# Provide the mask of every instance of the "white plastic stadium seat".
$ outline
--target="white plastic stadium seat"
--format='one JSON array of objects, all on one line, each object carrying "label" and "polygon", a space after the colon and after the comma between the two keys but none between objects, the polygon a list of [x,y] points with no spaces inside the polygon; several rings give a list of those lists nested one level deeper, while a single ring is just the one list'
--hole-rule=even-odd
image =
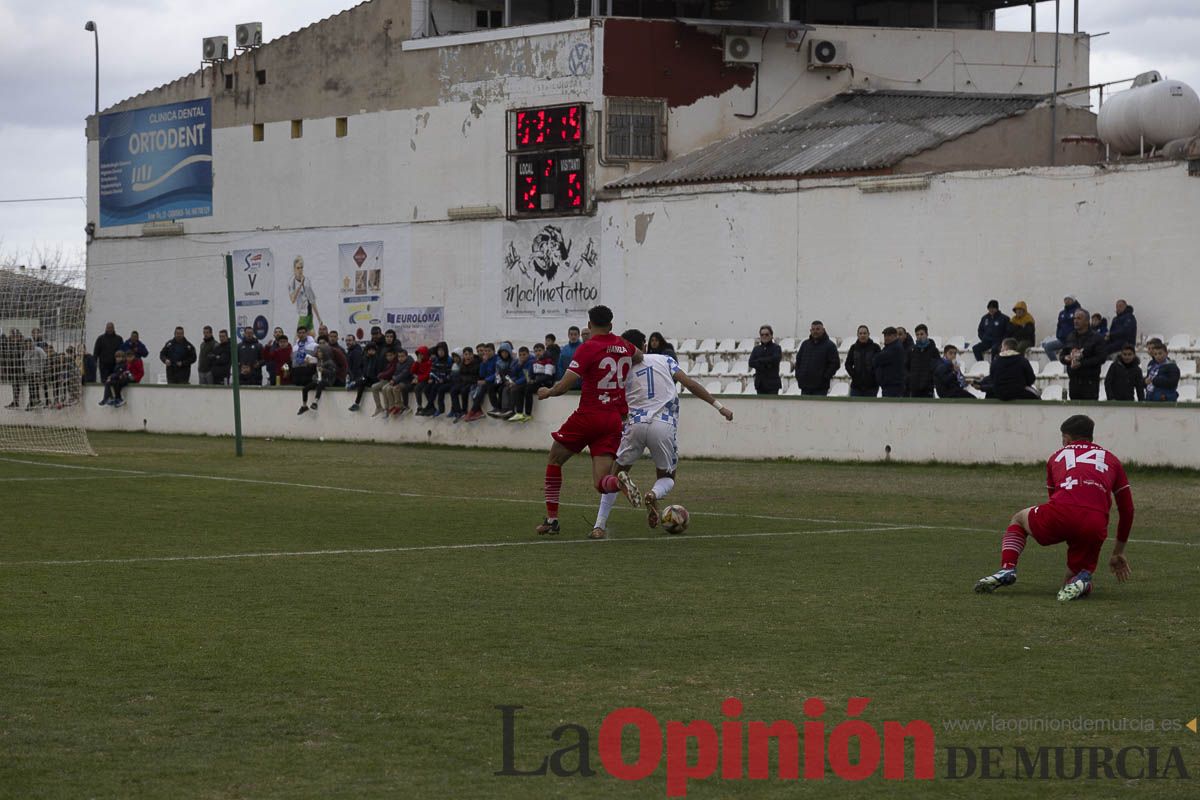
[{"label": "white plastic stadium seat", "polygon": [[834,381],[849,381],[849,376],[844,364],[844,363],[836,371],[833,377]]},{"label": "white plastic stadium seat", "polygon": [[1058,360],[1047,364],[1041,372],[1040,377],[1046,379],[1060,378],[1066,376],[1066,369],[1064,364]]},{"label": "white plastic stadium seat", "polygon": [[798,348],[796,339],[793,337],[787,337],[777,341],[785,356],[790,352],[793,356]]},{"label": "white plastic stadium seat", "polygon": [[847,353],[856,340],[856,337],[849,337],[849,336],[842,339],[838,346],[839,353],[843,355]]},{"label": "white plastic stadium seat", "polygon": [[792,383],[783,394],[790,396],[800,396],[802,393],[800,388],[798,384]]},{"label": "white plastic stadium seat", "polygon": [[1193,382],[1192,384],[1181,386],[1178,391],[1178,402],[1194,403],[1198,402],[1198,386]]},{"label": "white plastic stadium seat", "polygon": [[711,373],[708,363],[702,359],[698,359],[687,372],[691,377],[700,377],[709,376]]},{"label": "white plastic stadium seat", "polygon": [[697,340],[693,338],[689,338],[680,342],[677,348],[677,353],[692,353],[696,351],[698,346]]},{"label": "white plastic stadium seat", "polygon": [[1107,360],[1101,364],[1100,376],[1102,380],[1103,380],[1111,366],[1112,362],[1113,361]]},{"label": "white plastic stadium seat", "polygon": [[722,355],[731,355],[737,352],[737,340],[731,338],[720,340],[716,348],[716,352]]},{"label": "white plastic stadium seat", "polygon": [[1035,378],[1040,377],[1041,373],[1042,365],[1039,361],[1030,361],[1031,367],[1033,371]]},{"label": "white plastic stadium seat", "polygon": [[740,339],[736,351],[739,354],[748,356],[753,350],[758,343],[759,339]]},{"label": "white plastic stadium seat", "polygon": [[849,382],[839,382],[832,385],[829,395],[831,397],[848,397],[850,390]]},{"label": "white plastic stadium seat", "polygon": [[695,349],[695,352],[705,354],[713,354],[717,352],[717,344],[716,340],[712,338],[708,338],[699,342]]},{"label": "white plastic stadium seat", "polygon": [[1191,344],[1191,337],[1187,334],[1177,334],[1172,336],[1167,344],[1170,353],[1190,351],[1192,349]]},{"label": "white plastic stadium seat", "polygon": [[718,360],[714,362],[711,370],[711,374],[717,376],[723,376],[731,374],[729,362],[722,360]]},{"label": "white plastic stadium seat", "polygon": [[1107,394],[1105,385],[1101,382],[1099,389],[1098,400],[1102,402],[1107,401]]},{"label": "white plastic stadium seat", "polygon": [[947,337],[945,341],[941,343],[944,346],[948,344],[952,344],[961,351],[966,350],[967,352],[971,352],[969,346],[968,347],[969,342],[965,336],[955,334]]},{"label": "white plastic stadium seat", "polygon": [[705,388],[712,394],[717,395],[723,393],[722,389],[723,389],[721,381],[711,381],[705,384]]},{"label": "white plastic stadium seat", "polygon": [[981,379],[988,376],[990,369],[990,362],[982,361],[980,362],[976,362],[970,369],[966,376],[966,377],[976,379]]},{"label": "white plastic stadium seat", "polygon": [[1177,362],[1177,366],[1179,367],[1181,379],[1188,379],[1196,377],[1197,373],[1197,366],[1195,361],[1190,359],[1185,359]]},{"label": "white plastic stadium seat", "polygon": [[747,377],[752,373],[747,358],[742,358],[734,361],[730,366],[728,370],[725,374],[737,377]]},{"label": "white plastic stadium seat", "polygon": [[1056,384],[1055,384],[1044,387],[1041,393],[1041,399],[1044,401],[1063,401],[1063,386]]}]

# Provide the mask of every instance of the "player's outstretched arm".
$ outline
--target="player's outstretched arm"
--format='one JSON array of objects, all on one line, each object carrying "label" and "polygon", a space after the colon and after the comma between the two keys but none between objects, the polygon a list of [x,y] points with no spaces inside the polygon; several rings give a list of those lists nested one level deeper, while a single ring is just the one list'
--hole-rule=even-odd
[{"label": "player's outstretched arm", "polygon": [[1110,569],[1120,584],[1126,581],[1131,577],[1131,568],[1128,560],[1124,553],[1126,542],[1118,541],[1115,545],[1111,556],[1109,562]]},{"label": "player's outstretched arm", "polygon": [[1134,505],[1132,497],[1132,493],[1122,467],[1118,466],[1120,474],[1117,480],[1118,489],[1114,493],[1119,516],[1118,520],[1117,539],[1109,564],[1112,572],[1119,582],[1125,582],[1131,575],[1131,569],[1127,558],[1124,552],[1132,527],[1134,516]]},{"label": "player's outstretched arm", "polygon": [[579,375],[567,369],[563,378],[550,388],[543,387],[539,388],[537,393],[538,399],[543,400],[555,396],[559,396],[575,388],[578,384],[580,379]]},{"label": "player's outstretched arm", "polygon": [[733,411],[725,407],[705,388],[681,370],[675,371],[675,377],[678,382],[698,397],[713,406],[727,421],[733,421]]}]

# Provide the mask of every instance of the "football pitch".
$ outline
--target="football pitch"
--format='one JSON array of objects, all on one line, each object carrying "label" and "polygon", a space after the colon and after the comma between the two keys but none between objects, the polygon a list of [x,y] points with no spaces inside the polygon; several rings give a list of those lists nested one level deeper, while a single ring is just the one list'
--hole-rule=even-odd
[{"label": "football pitch", "polygon": [[[1196,797],[1200,786],[1200,736],[1185,726],[1200,713],[1200,533],[1200,481],[1194,473],[1129,468],[1138,513],[1128,553],[1134,578],[1120,587],[1107,572],[1108,543],[1092,598],[1057,603],[1066,552],[1028,545],[1016,585],[989,596],[972,593],[973,581],[996,568],[1000,536],[1013,511],[1044,500],[1044,467],[973,467],[683,461],[673,501],[689,507],[692,527],[681,537],[647,529],[644,514],[619,503],[606,542],[587,541],[597,502],[585,458],[564,467],[562,536],[538,539],[544,454],[338,443],[250,440],[240,460],[228,439],[93,433],[98,458],[0,455],[0,797],[195,798],[665,798],[673,771],[714,772],[684,783],[688,797]],[[865,779],[805,777],[809,748],[870,762],[869,736],[839,737],[851,698],[871,699],[857,717],[887,741],[886,722],[927,722],[935,739],[933,780],[914,780],[917,745],[908,742],[904,780],[886,780],[882,761]],[[740,733],[756,722],[790,721],[801,732],[798,781],[780,777],[780,745],[770,745],[768,778],[751,779]],[[640,781],[615,778],[602,756],[606,716],[625,707],[643,708],[662,728],[656,743],[625,726],[622,763],[654,766]],[[706,721],[724,737],[719,760],[704,736],[673,738],[670,721]],[[653,469],[643,461],[632,474],[647,489]],[[741,715],[722,713],[727,697],[741,701]]]}]

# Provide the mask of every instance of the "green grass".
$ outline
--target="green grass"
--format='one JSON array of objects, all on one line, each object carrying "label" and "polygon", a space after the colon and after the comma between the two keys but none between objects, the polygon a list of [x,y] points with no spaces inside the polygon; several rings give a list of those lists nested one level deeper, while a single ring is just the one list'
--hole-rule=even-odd
[{"label": "green grass", "polygon": [[[1200,779],[1200,737],[1188,732],[947,732],[943,721],[998,717],[1188,720],[1199,713],[1196,547],[1200,499],[1196,474],[1132,470],[1138,516],[1129,552],[1135,580],[1120,587],[1106,574],[1087,602],[1056,603],[1066,553],[1030,545],[1017,586],[993,596],[975,596],[970,585],[995,566],[1000,534],[1013,510],[1042,501],[1042,469],[685,461],[675,496],[693,511],[690,533],[678,538],[648,531],[640,514],[618,507],[608,542],[585,542],[596,502],[582,458],[565,467],[561,539],[537,542],[543,458],[537,454],[349,444],[251,441],[238,461],[228,440],[97,433],[97,459],[6,456],[0,467],[0,797],[130,798],[464,797],[665,797],[665,765],[641,783],[609,778],[596,755],[603,716],[621,706],[643,706],[660,719],[722,721],[721,700],[740,697],[746,720],[805,722],[804,699],[823,697],[830,729],[843,719],[848,697],[872,698],[864,718],[880,731],[884,720],[928,720],[937,732],[937,779],[931,783],[870,781],[692,781],[688,797],[1022,797],[1197,796],[1194,780],[945,780],[945,747],[990,745],[1013,746],[1179,746],[1189,773]],[[517,766],[527,769],[558,747],[548,733],[568,721],[588,728],[594,778],[502,777],[500,704],[524,705],[517,719]],[[371,552],[196,560],[147,560],[211,555],[334,550]],[[643,463],[633,474],[646,483],[652,471]],[[444,548],[487,543],[519,546]]]}]

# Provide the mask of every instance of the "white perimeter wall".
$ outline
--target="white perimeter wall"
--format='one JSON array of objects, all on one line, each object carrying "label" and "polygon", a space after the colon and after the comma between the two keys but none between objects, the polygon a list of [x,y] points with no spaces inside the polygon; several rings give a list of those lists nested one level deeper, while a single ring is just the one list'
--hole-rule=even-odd
[{"label": "white perimeter wall", "polygon": [[[744,459],[796,458],[829,460],[976,463],[1026,463],[1042,461],[1060,445],[1059,424],[1071,414],[1086,413],[1097,421],[1096,440],[1128,463],[1200,468],[1200,408],[1189,406],[1120,406],[1100,404],[856,400],[813,398],[721,398],[736,413],[734,422],[725,424],[711,407],[695,398],[683,397],[679,443],[683,459],[696,456]],[[242,391],[243,432],[250,437],[317,439],[479,446],[539,451],[549,449],[550,435],[574,408],[578,399],[566,396],[535,404],[535,420],[521,425],[486,419],[471,423],[412,417],[389,421],[346,410],[352,399],[345,390],[334,390],[323,396],[320,409],[297,417],[300,391],[290,388],[255,388]],[[89,429],[227,435],[233,431],[232,396],[230,388],[145,386],[126,390],[127,405],[119,410],[97,405],[102,389],[88,386],[84,396],[85,424]],[[0,423],[30,420],[28,414],[0,410]]]}]

